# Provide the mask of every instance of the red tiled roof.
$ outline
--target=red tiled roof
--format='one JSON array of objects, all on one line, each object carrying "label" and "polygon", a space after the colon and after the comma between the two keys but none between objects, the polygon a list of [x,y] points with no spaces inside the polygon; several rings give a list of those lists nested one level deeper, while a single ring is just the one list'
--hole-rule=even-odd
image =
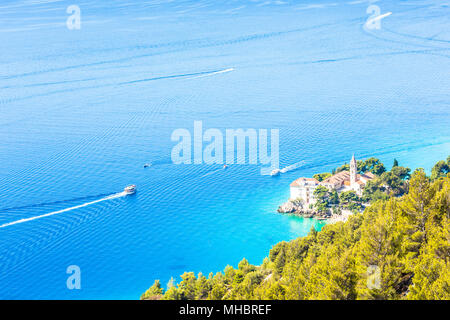
[{"label": "red tiled roof", "polygon": [[[313,182],[316,184],[330,184],[334,185],[339,184],[343,184],[350,187],[350,171],[342,171],[329,177],[321,182],[318,181],[314,178],[306,178],[302,177],[297,179],[290,184],[291,187],[295,187],[300,185],[300,183],[309,182]],[[359,174],[356,175],[356,182],[360,185],[364,185],[365,183],[359,179],[364,178],[370,180],[376,177],[372,172],[367,172],[361,175]]]},{"label": "red tiled roof", "polygon": [[294,181],[290,184],[291,187],[298,186],[299,186],[300,181],[301,182],[307,182],[305,181],[311,182],[315,182],[313,183],[317,184],[320,182],[314,178],[306,178],[302,177],[300,178],[299,178]]},{"label": "red tiled roof", "polygon": [[332,184],[341,183],[346,180],[349,180],[350,178],[350,172],[348,171],[342,171],[322,181],[321,183],[328,184]]}]

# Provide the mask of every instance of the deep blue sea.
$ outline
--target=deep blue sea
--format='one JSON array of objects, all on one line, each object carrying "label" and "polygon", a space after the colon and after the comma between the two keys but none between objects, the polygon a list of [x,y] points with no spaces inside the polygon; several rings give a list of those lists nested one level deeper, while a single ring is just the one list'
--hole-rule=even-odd
[{"label": "deep blue sea", "polygon": [[[164,284],[186,271],[209,273],[223,270],[227,264],[236,266],[243,257],[259,265],[275,243],[305,235],[313,226],[320,230],[324,223],[276,214],[277,206],[289,197],[289,182],[299,177],[330,170],[348,161],[354,152],[357,158],[378,157],[390,168],[394,157],[404,166],[431,168],[435,162],[450,155],[450,2],[441,0],[397,1],[320,0],[314,1],[228,0],[66,1],[52,0],[0,1],[0,225],[92,202],[121,191],[132,182],[139,187],[136,195],[111,199],[43,218],[0,228],[0,299],[136,299],[158,278]],[[171,162],[172,132],[180,127],[192,131],[194,120],[202,121],[204,128],[231,128],[280,129],[280,168],[300,163],[299,167],[276,178],[260,175],[260,165],[231,165],[225,171],[221,165],[176,165]],[[383,14],[393,12],[380,21],[380,29],[365,29],[368,6],[377,5]],[[81,290],[68,290],[66,269],[70,264],[81,267]],[[66,25],[68,5],[76,4],[81,10],[81,29],[69,30]]]}]

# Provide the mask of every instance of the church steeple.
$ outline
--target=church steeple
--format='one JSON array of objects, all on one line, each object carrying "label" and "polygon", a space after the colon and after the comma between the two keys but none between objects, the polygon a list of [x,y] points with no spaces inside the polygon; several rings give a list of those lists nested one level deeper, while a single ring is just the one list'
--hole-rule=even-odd
[{"label": "church steeple", "polygon": [[354,155],[354,153],[350,162],[350,185],[352,186],[356,183],[357,165],[357,163]]}]

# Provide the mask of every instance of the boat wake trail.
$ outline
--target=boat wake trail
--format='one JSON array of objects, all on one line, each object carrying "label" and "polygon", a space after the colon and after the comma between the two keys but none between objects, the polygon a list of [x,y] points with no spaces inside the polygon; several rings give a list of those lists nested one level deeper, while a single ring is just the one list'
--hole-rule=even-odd
[{"label": "boat wake trail", "polygon": [[207,73],[192,77],[186,79],[196,79],[200,78],[207,77],[219,74],[226,73],[233,71],[234,71],[234,68],[230,68],[222,70]]},{"label": "boat wake trail", "polygon": [[106,193],[75,198],[50,202],[34,204],[19,206],[14,207],[0,208],[0,212],[5,212],[14,210],[27,209],[31,208],[47,206],[60,204],[70,202],[85,200],[98,198],[103,197],[105,197],[114,194],[111,192],[107,193]]},{"label": "boat wake trail", "polygon": [[162,76],[150,78],[133,80],[131,81],[121,82],[117,84],[121,85],[125,85],[152,81],[170,79],[176,79],[180,78],[189,79],[195,79],[214,75],[231,72],[235,69],[233,68],[227,68],[229,69],[219,70],[207,71],[191,73]]},{"label": "boat wake trail", "polygon": [[282,173],[284,173],[295,170],[301,167],[305,164],[305,161],[302,161],[295,163],[284,168],[279,171]]},{"label": "boat wake trail", "polygon": [[56,211],[41,215],[33,217],[18,220],[0,225],[0,228],[2,228],[31,221],[50,216],[70,211],[91,205],[97,203],[122,197],[127,195],[127,193],[125,192],[120,192],[97,200],[85,203],[72,207]]}]

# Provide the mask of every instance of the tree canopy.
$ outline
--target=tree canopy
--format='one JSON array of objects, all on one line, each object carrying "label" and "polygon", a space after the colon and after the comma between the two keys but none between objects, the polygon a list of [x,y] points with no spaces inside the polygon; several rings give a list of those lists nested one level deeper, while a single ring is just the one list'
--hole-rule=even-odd
[{"label": "tree canopy", "polygon": [[327,172],[325,173],[321,173],[313,175],[313,179],[314,178],[320,182],[326,179],[332,175],[331,173]]}]

